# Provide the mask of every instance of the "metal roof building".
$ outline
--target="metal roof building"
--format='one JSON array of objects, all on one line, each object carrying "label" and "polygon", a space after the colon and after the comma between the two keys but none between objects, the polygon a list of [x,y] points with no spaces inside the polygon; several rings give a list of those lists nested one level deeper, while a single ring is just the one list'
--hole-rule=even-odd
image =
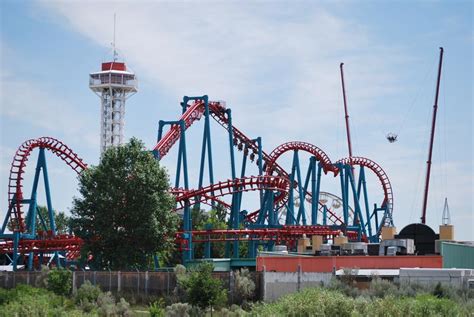
[{"label": "metal roof building", "polygon": [[471,242],[441,242],[441,254],[443,258],[443,268],[459,268],[474,269],[474,242],[470,241]]}]

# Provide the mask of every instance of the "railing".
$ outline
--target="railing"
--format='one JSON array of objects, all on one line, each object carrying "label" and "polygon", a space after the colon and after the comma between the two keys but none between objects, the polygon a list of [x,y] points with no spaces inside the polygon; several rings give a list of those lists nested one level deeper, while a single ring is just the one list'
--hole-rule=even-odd
[{"label": "railing", "polygon": [[89,81],[89,86],[108,85],[116,85],[133,86],[137,87],[137,81],[133,75],[121,74],[112,74],[108,73],[110,74],[95,74],[90,76]]}]

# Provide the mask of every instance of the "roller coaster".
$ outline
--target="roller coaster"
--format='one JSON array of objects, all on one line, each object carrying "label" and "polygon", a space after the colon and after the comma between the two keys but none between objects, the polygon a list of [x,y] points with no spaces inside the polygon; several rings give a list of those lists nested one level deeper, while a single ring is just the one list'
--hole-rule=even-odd
[{"label": "roller coaster", "polygon": [[[255,257],[258,247],[270,250],[277,244],[286,244],[290,249],[295,247],[296,241],[304,236],[321,235],[330,240],[342,234],[352,241],[378,242],[382,227],[392,225],[393,195],[392,188],[388,177],[380,165],[365,157],[350,157],[332,162],[324,151],[310,143],[294,141],[285,143],[277,147],[269,154],[263,150],[261,137],[250,139],[232,124],[232,112],[224,102],[209,101],[208,96],[184,97],[181,103],[181,117],[174,121],[159,121],[157,142],[151,151],[157,160],[161,160],[175,147],[177,151],[177,161],[174,184],[170,191],[176,198],[176,211],[183,216],[182,229],[176,233],[176,241],[185,261],[194,259],[194,243],[205,243],[205,257],[210,259],[212,244],[226,242],[226,257],[240,258],[241,243],[248,243],[248,257]],[[17,263],[24,261],[31,270],[44,254],[53,254],[57,265],[62,265],[61,258],[70,261],[79,258],[82,241],[73,235],[57,235],[50,193],[45,152],[49,150],[79,174],[88,167],[68,146],[53,138],[43,137],[22,143],[14,156],[10,171],[8,190],[8,210],[0,232],[0,252],[9,257],[16,270]],[[227,209],[227,229],[215,229],[197,230],[193,227],[192,208],[200,210],[202,204]],[[228,151],[219,148],[219,160],[227,154],[230,162],[230,173],[220,181],[215,181],[211,131],[211,121],[217,122],[224,130]],[[192,125],[204,119],[200,157],[199,164],[198,184],[192,188],[190,181],[187,136]],[[25,199],[22,184],[26,164],[34,148],[39,150],[31,197]],[[382,201],[378,204],[369,200],[366,171],[373,173],[380,183]],[[44,219],[37,211],[37,189],[41,174],[43,174],[49,219]],[[321,184],[325,177],[336,179],[340,187],[340,194],[321,191]],[[248,192],[254,192],[258,196],[255,210],[248,211],[243,208],[244,195]],[[291,169],[286,170],[280,162],[283,155],[292,155]],[[249,161],[255,163],[258,175],[249,175],[247,168]],[[309,157],[306,173],[303,174],[302,153]],[[237,151],[242,153],[240,172],[237,169]],[[210,183],[205,186],[204,179],[206,172]],[[27,207],[26,217],[23,211]],[[41,225],[37,228],[37,219]]]}]

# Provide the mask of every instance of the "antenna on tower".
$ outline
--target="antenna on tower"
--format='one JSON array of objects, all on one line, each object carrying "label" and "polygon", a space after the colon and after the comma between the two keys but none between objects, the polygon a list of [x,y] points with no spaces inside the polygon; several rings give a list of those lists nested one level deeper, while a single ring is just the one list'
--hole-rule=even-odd
[{"label": "antenna on tower", "polygon": [[113,48],[113,61],[115,62],[117,59],[118,54],[116,50],[116,13],[114,13],[114,21],[113,38],[112,46]]},{"label": "antenna on tower", "polygon": [[447,197],[445,199],[444,210],[443,208],[442,223],[444,225],[449,225],[451,222],[450,212],[449,209]]}]

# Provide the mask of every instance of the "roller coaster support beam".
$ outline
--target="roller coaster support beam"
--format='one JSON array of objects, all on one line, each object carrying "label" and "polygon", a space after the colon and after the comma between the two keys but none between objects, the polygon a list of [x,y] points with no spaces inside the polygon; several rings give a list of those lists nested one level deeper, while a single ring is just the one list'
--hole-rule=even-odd
[{"label": "roller coaster support beam", "polygon": [[353,168],[352,166],[345,166],[346,170],[346,174],[349,176],[350,186],[352,190],[355,209],[354,213],[355,213],[354,221],[353,225],[355,226],[359,226],[359,242],[361,238],[361,234],[364,234],[366,237],[366,228],[364,223],[364,219],[362,215],[362,214],[355,184],[354,176],[352,172]]},{"label": "roller coaster support beam", "polygon": [[298,185],[297,184],[299,198],[300,202],[298,213],[296,221],[297,224],[300,224],[300,220],[301,220],[303,225],[306,225],[306,221],[305,206],[304,206],[306,191],[303,190],[303,185],[301,177],[301,171],[299,162],[299,158],[298,151],[294,151],[294,162],[296,169],[296,173]]},{"label": "roller coaster support beam", "polygon": [[341,190],[341,194],[343,209],[343,219],[345,224],[348,224],[349,221],[348,216],[348,195],[347,190],[348,188],[346,187],[347,183],[345,174],[346,174],[346,170],[342,167],[345,165],[338,163],[340,164],[337,164],[339,170],[340,180]]},{"label": "roller coaster support beam", "polygon": [[199,180],[198,188],[202,188],[204,176],[205,163],[206,157],[206,151],[207,155],[209,178],[210,184],[214,183],[213,167],[212,152],[211,133],[210,126],[210,115],[208,97],[207,95],[197,97],[193,97],[183,96],[183,114],[186,110],[186,108],[189,101],[204,101],[205,110],[204,111],[205,120],[204,127],[201,155],[200,169]]},{"label": "roller coaster support beam", "polygon": [[[308,193],[308,189],[310,178],[311,180],[311,225],[317,225],[318,218],[318,213],[320,186],[322,170],[322,164],[318,163],[316,169],[317,158],[313,156],[310,159],[310,161],[303,191],[304,194]],[[300,203],[304,203],[304,198]]]},{"label": "roller coaster support beam", "polygon": [[[299,159],[298,150],[293,150],[293,159],[291,172],[290,177],[289,196],[287,204],[286,225],[292,225],[299,224],[301,216],[302,218],[305,225],[306,221],[304,213],[304,198],[302,186]],[[299,196],[300,204],[297,217],[295,217],[294,208],[294,188],[296,185],[298,192]],[[295,175],[297,178],[297,185],[295,182]]]},{"label": "roller coaster support beam", "polygon": [[368,232],[369,239],[370,238],[372,238],[372,230],[370,213],[368,196],[366,184],[365,174],[365,170],[363,166],[360,166],[359,175],[357,194],[358,199],[360,200],[361,190],[364,198],[364,205],[366,213],[366,225]]},{"label": "roller coaster support beam", "polygon": [[[189,190],[188,168],[187,165],[186,140],[185,133],[186,128],[185,123],[182,119],[177,121],[159,121],[158,140],[159,142],[161,140],[162,136],[163,127],[167,125],[179,125],[181,134],[180,137],[178,153],[178,158],[176,172],[175,185],[176,189],[180,187],[181,173],[181,166],[183,171],[184,186],[185,190]],[[192,219],[191,210],[189,202],[185,202],[184,207],[183,226],[185,238],[188,241],[187,248],[183,254],[183,260],[186,261],[191,260],[193,256],[192,237]]]},{"label": "roller coaster support beam", "polygon": [[328,210],[326,205],[324,205],[323,208],[323,226],[326,226],[327,224],[327,214]]}]

